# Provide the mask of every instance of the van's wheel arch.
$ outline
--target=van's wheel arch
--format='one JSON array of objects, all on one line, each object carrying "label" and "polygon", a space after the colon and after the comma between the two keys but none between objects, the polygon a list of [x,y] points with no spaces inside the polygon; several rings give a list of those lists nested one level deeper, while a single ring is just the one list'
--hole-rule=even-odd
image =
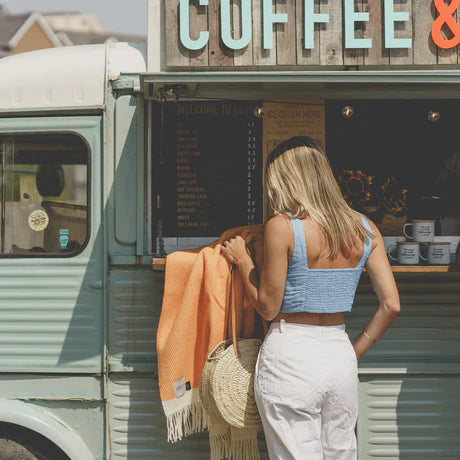
[{"label": "van's wheel arch", "polygon": [[57,446],[47,438],[33,431],[18,425],[7,423],[0,423],[0,460],[70,460],[68,456]]}]

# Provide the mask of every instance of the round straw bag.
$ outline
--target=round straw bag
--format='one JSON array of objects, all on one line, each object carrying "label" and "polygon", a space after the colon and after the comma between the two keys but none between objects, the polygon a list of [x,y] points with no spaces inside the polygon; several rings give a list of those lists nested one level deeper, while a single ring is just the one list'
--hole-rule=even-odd
[{"label": "round straw bag", "polygon": [[224,350],[217,361],[211,383],[211,391],[220,417],[233,427],[255,430],[262,430],[262,425],[254,395],[254,379],[255,367],[262,340],[256,339],[237,339],[239,357],[235,352],[236,348],[233,344]]},{"label": "round straw bag", "polygon": [[[238,428],[244,428],[252,430],[262,430],[262,425],[254,397],[254,381],[255,367],[262,340],[256,339],[236,339],[235,308],[233,295],[229,295],[230,305],[228,309],[231,313],[232,329],[232,339],[220,342],[209,355],[204,367],[200,383],[200,397],[204,407],[211,418]],[[232,266],[230,285],[230,293],[233,294],[233,268]]]},{"label": "round straw bag", "polygon": [[232,342],[231,340],[226,340],[219,343],[211,352],[208,357],[203,370],[200,382],[199,392],[200,398],[207,414],[211,417],[212,420],[221,424],[225,424],[225,423],[216,407],[216,403],[212,389],[211,381],[215,371],[216,365],[222,354],[225,350]]}]

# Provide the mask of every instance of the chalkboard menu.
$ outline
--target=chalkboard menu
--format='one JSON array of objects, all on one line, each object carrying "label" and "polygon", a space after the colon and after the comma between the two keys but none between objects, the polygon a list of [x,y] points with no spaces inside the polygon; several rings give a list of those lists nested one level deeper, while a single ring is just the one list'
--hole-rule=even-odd
[{"label": "chalkboard menu", "polygon": [[253,114],[258,102],[221,102],[196,101],[188,102],[166,103],[164,129],[164,158],[160,176],[164,237],[205,236],[218,236],[226,229],[242,225],[256,224],[262,222],[262,120]]}]

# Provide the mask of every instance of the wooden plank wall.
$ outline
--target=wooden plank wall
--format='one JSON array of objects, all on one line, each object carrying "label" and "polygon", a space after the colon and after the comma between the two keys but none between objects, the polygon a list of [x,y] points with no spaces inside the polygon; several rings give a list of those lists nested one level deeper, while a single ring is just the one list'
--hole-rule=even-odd
[{"label": "wooden plank wall", "polygon": [[[296,67],[311,68],[317,66],[354,67],[373,66],[386,67],[401,66],[410,67],[446,65],[456,65],[460,63],[459,47],[448,50],[438,49],[431,40],[431,27],[437,15],[432,0],[395,0],[395,11],[409,11],[411,22],[395,23],[395,38],[408,38],[412,36],[413,49],[403,50],[388,50],[384,48],[383,23],[383,0],[354,0],[356,11],[366,11],[370,13],[370,21],[366,23],[357,23],[356,38],[373,38],[373,49],[343,50],[343,0],[315,0],[315,9],[317,13],[329,13],[329,24],[315,24],[315,50],[303,50],[303,0],[273,0],[273,11],[277,13],[288,13],[289,23],[274,25],[273,40],[274,46],[272,50],[264,50],[262,44],[262,0],[252,0],[253,22],[253,32],[252,41],[244,50],[234,51],[226,48],[220,38],[220,0],[209,0],[209,7],[198,7],[198,0],[192,0],[190,8],[190,27],[192,38],[197,38],[199,30],[210,30],[210,39],[208,45],[200,51],[189,51],[180,44],[179,35],[179,0],[165,0],[166,46],[167,67],[172,68],[182,68],[186,67],[216,69],[235,68],[248,69],[265,68],[280,69],[288,67]],[[239,38],[241,33],[241,21],[240,14],[241,0],[232,0],[232,28],[235,38]],[[451,38],[450,31],[442,29],[445,36]],[[460,16],[457,10],[455,17]]]}]

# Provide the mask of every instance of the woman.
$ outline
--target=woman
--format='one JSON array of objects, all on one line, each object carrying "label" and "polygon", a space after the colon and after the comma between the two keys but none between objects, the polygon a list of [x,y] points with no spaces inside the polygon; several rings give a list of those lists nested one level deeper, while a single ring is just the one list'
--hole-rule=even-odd
[{"label": "woman", "polygon": [[[259,275],[241,237],[232,238],[223,244],[222,251],[228,260],[236,265],[244,281],[245,287],[259,314],[272,323],[260,351],[256,368],[255,389],[256,400],[263,423],[270,459],[295,460],[349,460],[357,458],[355,430],[358,406],[357,383],[357,362],[372,345],[377,342],[399,313],[400,305],[398,292],[385,250],[382,236],[373,222],[351,209],[345,201],[325,155],[317,144],[309,137],[295,137],[281,144],[268,156],[265,174],[269,202],[275,216],[266,222],[264,236],[264,259]],[[344,312],[351,310],[357,284],[365,265],[379,301],[378,308],[360,335],[351,343],[345,330]]]}]

